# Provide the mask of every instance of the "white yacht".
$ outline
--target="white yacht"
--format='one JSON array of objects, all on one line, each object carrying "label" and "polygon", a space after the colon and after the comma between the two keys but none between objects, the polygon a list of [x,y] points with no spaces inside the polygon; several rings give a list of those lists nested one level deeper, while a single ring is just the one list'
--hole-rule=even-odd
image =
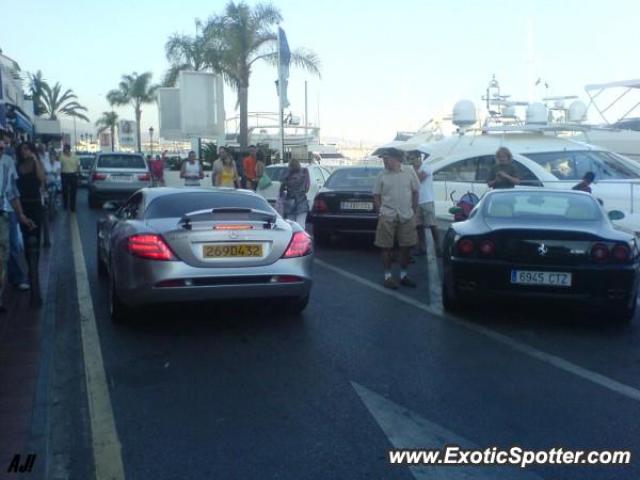
[{"label": "white yacht", "polygon": [[440,218],[451,219],[448,210],[459,197],[468,192],[473,192],[480,196],[488,189],[487,182],[490,169],[495,162],[495,151],[504,145],[513,153],[514,161],[523,185],[562,189],[569,189],[578,183],[586,172],[591,171],[596,174],[596,181],[592,186],[594,196],[602,200],[606,210],[620,210],[625,217],[617,221],[618,225],[640,234],[640,164],[606,148],[582,142],[566,135],[567,131],[579,131],[584,128],[575,124],[548,124],[549,113],[544,104],[537,103],[529,106],[525,121],[478,126],[474,104],[469,101],[460,101],[454,108],[453,123],[460,128],[457,134],[418,146],[408,141],[405,145],[393,145],[404,150],[418,150],[428,155],[427,161],[433,166],[436,212]]}]

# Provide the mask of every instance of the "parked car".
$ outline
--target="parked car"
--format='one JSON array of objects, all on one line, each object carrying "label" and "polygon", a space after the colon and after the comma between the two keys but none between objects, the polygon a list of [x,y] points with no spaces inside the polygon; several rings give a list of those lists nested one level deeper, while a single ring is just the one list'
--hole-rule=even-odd
[{"label": "parked car", "polygon": [[95,161],[95,155],[91,154],[83,154],[79,156],[81,169],[79,179],[79,185],[84,186],[88,185],[92,168]]},{"label": "parked car", "polygon": [[[200,302],[220,299],[261,298],[278,301],[288,312],[301,312],[308,303],[312,282],[313,249],[310,236],[295,223],[284,220],[262,197],[251,191],[222,188],[144,188],[137,192],[115,212],[98,221],[98,270],[109,277],[111,317],[115,322],[132,318],[136,308],[173,302]],[[112,202],[104,206],[114,209]]]},{"label": "parked car", "polygon": [[372,189],[376,178],[383,169],[383,166],[374,165],[370,166],[346,167],[334,171],[329,177],[323,187],[316,195],[306,222],[313,225],[314,238],[319,244],[326,243],[330,238],[332,234],[375,234],[377,222],[377,215],[374,209]]},{"label": "parked car", "polygon": [[142,154],[126,153],[120,152],[116,153],[99,153],[96,158],[89,182],[89,193],[88,200],[90,208],[98,208],[108,200],[127,198],[140,189],[150,185],[150,175],[148,165]]},{"label": "parked car", "polygon": [[[272,181],[271,185],[265,189],[257,191],[272,205],[275,205],[278,198],[281,182],[288,172],[288,168],[287,164],[278,164],[265,167],[265,172]],[[309,172],[310,180],[310,187],[307,198],[311,207],[315,196],[325,183],[326,179],[330,176],[330,172],[325,168],[321,166],[313,164],[303,164],[301,167]]]},{"label": "parked car", "polygon": [[640,252],[637,237],[613,227],[610,218],[618,219],[624,214],[619,211],[606,212],[595,198],[584,192],[547,189],[524,188],[518,189],[496,190],[486,193],[466,221],[452,223],[444,240],[442,300],[445,310],[455,310],[470,300],[480,300],[486,304],[500,299],[517,298],[539,301],[567,302],[602,310],[607,321],[630,321],[635,313],[638,291]]}]

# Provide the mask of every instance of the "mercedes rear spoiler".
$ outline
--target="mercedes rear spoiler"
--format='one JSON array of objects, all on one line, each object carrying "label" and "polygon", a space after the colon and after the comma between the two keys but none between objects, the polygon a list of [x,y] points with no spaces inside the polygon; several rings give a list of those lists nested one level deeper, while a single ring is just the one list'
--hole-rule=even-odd
[{"label": "mercedes rear spoiler", "polygon": [[179,226],[187,230],[191,230],[193,222],[218,221],[227,221],[232,222],[245,221],[264,222],[263,228],[272,228],[277,219],[277,213],[261,210],[248,208],[226,207],[217,208],[188,212],[179,220]]}]

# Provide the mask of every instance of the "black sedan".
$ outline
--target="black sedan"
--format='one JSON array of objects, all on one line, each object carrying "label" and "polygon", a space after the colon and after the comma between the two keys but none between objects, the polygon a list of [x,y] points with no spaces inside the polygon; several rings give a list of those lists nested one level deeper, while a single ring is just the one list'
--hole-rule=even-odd
[{"label": "black sedan", "polygon": [[377,165],[340,168],[333,172],[315,198],[306,222],[313,224],[314,238],[318,244],[326,243],[333,234],[374,234],[376,229],[377,217],[374,207],[372,190],[376,178],[383,168]]},{"label": "black sedan", "polygon": [[500,296],[539,300],[561,300],[605,310],[607,318],[629,322],[634,316],[638,291],[640,256],[638,242],[632,234],[616,229],[609,219],[619,219],[623,214],[617,210],[607,213],[590,194],[574,191],[537,189],[494,190],[485,195],[466,221],[453,223],[447,232],[444,243],[444,269],[442,295],[445,309],[454,310],[472,299],[485,301]]}]

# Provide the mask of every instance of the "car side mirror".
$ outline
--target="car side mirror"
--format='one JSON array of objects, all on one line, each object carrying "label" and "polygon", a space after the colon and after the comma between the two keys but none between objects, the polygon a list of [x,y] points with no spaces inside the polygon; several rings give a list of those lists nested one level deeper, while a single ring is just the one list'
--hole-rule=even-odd
[{"label": "car side mirror", "polygon": [[453,215],[463,214],[464,212],[464,210],[460,207],[456,206],[449,208],[449,213]]},{"label": "car side mirror", "polygon": [[622,211],[618,210],[612,210],[608,212],[608,218],[613,221],[625,219],[625,215]]},{"label": "car side mirror", "polygon": [[111,212],[115,212],[120,209],[120,204],[116,202],[112,201],[108,201],[103,204],[102,208],[104,211]]}]

